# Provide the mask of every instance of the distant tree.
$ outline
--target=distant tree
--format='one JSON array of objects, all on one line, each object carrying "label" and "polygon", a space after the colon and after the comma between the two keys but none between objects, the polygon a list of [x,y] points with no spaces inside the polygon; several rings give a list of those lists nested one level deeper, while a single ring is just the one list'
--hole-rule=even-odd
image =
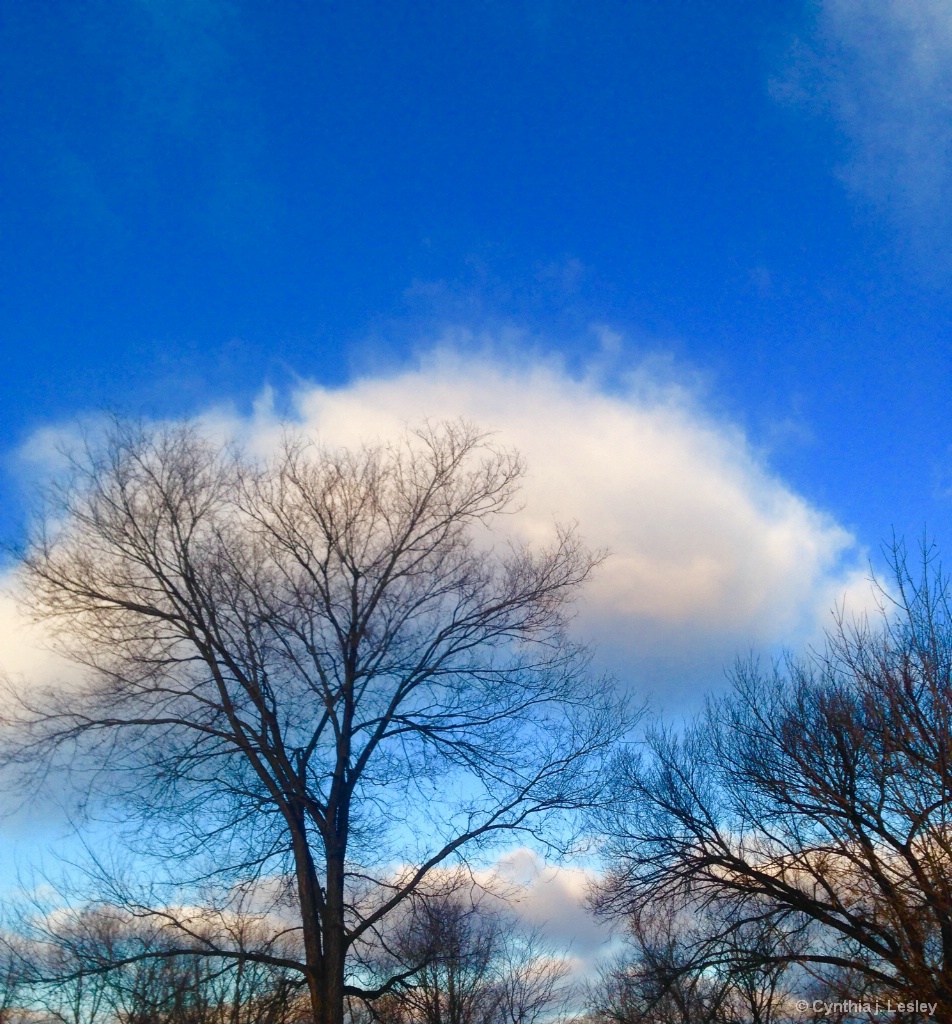
[{"label": "distant tree", "polygon": [[25,1024],[30,1015],[24,1009],[33,975],[32,966],[24,953],[19,936],[10,931],[5,930],[0,938],[0,1024]]},{"label": "distant tree", "polygon": [[789,937],[773,935],[770,923],[747,924],[736,930],[730,929],[716,907],[695,914],[678,913],[661,903],[634,913],[628,920],[625,948],[601,968],[597,980],[589,985],[589,1007],[593,1018],[601,1024],[771,1024],[789,1019],[792,1001],[785,986],[790,965],[777,955],[779,943],[789,950]]},{"label": "distant tree", "polygon": [[386,955],[381,959],[385,974],[416,968],[401,988],[370,1006],[370,1017],[380,1024],[533,1024],[558,1021],[569,993],[565,983],[569,970],[568,960],[545,942],[539,931],[521,927],[514,916],[495,905],[497,901],[462,884],[443,893],[416,900],[407,916],[386,939]]},{"label": "distant tree", "polygon": [[514,833],[552,839],[554,824],[598,799],[600,759],[628,722],[602,682],[588,678],[583,653],[565,637],[566,612],[596,561],[567,529],[544,551],[495,545],[487,526],[512,507],[522,470],[520,459],[464,424],[425,428],[394,444],[335,451],[291,435],[265,460],[212,441],[195,425],[147,428],[121,422],[71,455],[69,476],[48,492],[45,519],[22,562],[22,581],[33,615],[48,623],[58,647],[86,670],[83,684],[19,692],[21,712],[8,730],[8,760],[44,771],[67,762],[104,794],[122,792],[132,840],[164,857],[164,872],[193,871],[194,879],[286,880],[277,900],[295,913],[299,952],[294,956],[212,942],[179,928],[179,950],[293,968],[306,979],[314,1022],[342,1024],[346,996],[373,998],[400,986],[398,974],[367,991],[347,965],[354,950],[370,942],[434,869]]},{"label": "distant tree", "polygon": [[52,1024],[223,1024],[297,1024],[301,1019],[302,980],[298,973],[257,962],[202,957],[174,952],[179,937],[156,917],[139,919],[116,907],[100,906],[71,910],[63,907],[55,914],[21,922],[21,973],[30,980],[21,990],[22,1006],[30,1008],[29,1020]]},{"label": "distant tree", "polygon": [[796,937],[795,948],[750,949],[751,957],[804,965],[830,990],[842,992],[844,981],[856,987],[843,997],[936,1003],[935,1021],[952,1021],[952,616],[948,581],[927,551],[920,574],[911,575],[902,546],[892,548],[893,574],[879,621],[848,623],[841,615],[824,651],[763,673],[755,662],[737,668],[731,695],[710,701],[704,714],[686,731],[657,727],[644,751],[624,753],[616,763],[614,801],[601,821],[613,867],[596,901],[603,912],[636,915],[655,902],[720,916],[721,926],[692,952],[703,962],[711,947],[744,927],[772,926],[776,934]]}]

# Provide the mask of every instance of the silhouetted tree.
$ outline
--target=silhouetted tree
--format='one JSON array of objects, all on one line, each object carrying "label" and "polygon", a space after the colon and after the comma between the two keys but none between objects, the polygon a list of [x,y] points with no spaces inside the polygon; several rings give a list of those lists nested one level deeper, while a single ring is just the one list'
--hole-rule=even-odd
[{"label": "silhouetted tree", "polygon": [[623,950],[600,970],[598,980],[589,985],[589,1009],[596,1020],[608,1024],[770,1024],[789,1019],[792,1001],[785,987],[790,964],[776,954],[790,949],[790,936],[776,936],[769,922],[748,923],[731,930],[716,906],[695,914],[673,912],[671,907],[657,904],[641,909],[627,921],[627,938]]},{"label": "silhouetted tree", "polygon": [[[23,585],[35,616],[49,624],[58,647],[86,670],[83,683],[20,693],[22,713],[9,732],[10,759],[24,765],[68,762],[104,792],[121,791],[142,844],[163,855],[168,873],[191,864],[196,878],[278,879],[280,903],[295,914],[299,951],[293,957],[196,936],[183,921],[176,950],[297,969],[307,982],[315,1022],[342,1024],[345,996],[380,996],[400,982],[396,975],[368,992],[347,968],[351,951],[374,936],[435,868],[514,832],[551,838],[553,822],[597,799],[600,757],[627,723],[602,684],[588,679],[579,650],[565,639],[565,612],[594,562],[570,530],[543,551],[495,547],[486,526],[513,505],[522,463],[468,426],[454,423],[413,433],[396,445],[332,451],[299,437],[286,437],[272,457],[260,460],[211,440],[195,425],[147,428],[116,422],[110,432],[72,454],[70,475],[48,493],[46,519],[22,562]],[[132,908],[146,915],[154,893]],[[409,865],[395,877],[393,863]]]},{"label": "silhouetted tree", "polygon": [[935,1020],[952,1021],[952,621],[948,582],[928,552],[920,575],[911,575],[902,546],[894,546],[890,590],[880,589],[884,612],[876,623],[838,621],[823,652],[765,673],[753,662],[736,669],[732,694],[709,702],[706,712],[688,729],[656,728],[645,750],[618,758],[613,808],[601,819],[614,867],[597,901],[603,912],[635,915],[653,902],[721,915],[719,938],[737,934],[737,928],[769,923],[778,935],[796,936],[795,946],[762,950],[768,960],[800,963],[831,984],[847,978],[863,980],[855,995],[936,1003]]},{"label": "silhouetted tree", "polygon": [[179,938],[155,917],[138,918],[117,907],[99,906],[76,909],[62,908],[50,915],[39,914],[32,922],[25,916],[21,922],[18,960],[22,976],[28,979],[18,992],[31,1020],[61,1024],[223,1024],[294,1024],[301,1019],[303,980],[298,972],[264,963],[174,953]]},{"label": "silhouetted tree", "polygon": [[33,975],[32,965],[25,953],[20,936],[6,929],[0,935],[0,1024],[26,1024],[29,1015],[24,1009]]},{"label": "silhouetted tree", "polygon": [[558,1019],[569,992],[565,985],[570,963],[545,942],[539,931],[521,927],[515,917],[500,908],[497,900],[460,881],[447,891],[415,900],[409,914],[386,939],[386,953],[381,962],[385,974],[406,973],[405,983],[371,1007],[370,1014],[380,1024],[530,1024]]}]

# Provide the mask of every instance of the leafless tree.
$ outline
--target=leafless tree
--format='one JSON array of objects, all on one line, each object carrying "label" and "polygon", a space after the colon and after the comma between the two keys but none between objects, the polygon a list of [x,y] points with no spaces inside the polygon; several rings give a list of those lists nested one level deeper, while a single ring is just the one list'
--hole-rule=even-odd
[{"label": "leafless tree", "polygon": [[217,944],[181,926],[180,949],[299,969],[306,981],[315,1022],[341,1024],[346,995],[372,998],[401,984],[396,974],[368,992],[348,970],[349,955],[383,928],[387,919],[435,869],[514,833],[552,839],[554,824],[598,797],[600,758],[629,723],[603,683],[589,678],[583,653],[565,638],[566,609],[593,567],[593,558],[567,529],[544,551],[493,544],[492,519],[512,508],[523,464],[465,424],[426,427],[395,444],[334,451],[290,434],[266,460],[208,439],[196,425],[149,428],[121,423],[71,456],[71,473],[48,494],[45,520],[22,562],[23,583],[34,616],[48,623],[59,648],[85,669],[83,684],[19,692],[21,711],[8,732],[8,760],[23,765],[71,765],[93,790],[122,794],[133,840],[165,856],[165,872],[277,885],[285,912],[294,912],[300,952],[294,956]]},{"label": "leafless tree", "polygon": [[117,916],[85,911],[57,919],[49,918],[31,929],[29,917],[22,918],[19,938],[20,960],[31,981],[27,995],[27,1001],[44,1024],[108,1024],[112,1018],[108,996],[109,980],[99,969],[103,954],[116,951],[119,933]]},{"label": "leafless tree", "polygon": [[301,1019],[300,985],[288,973],[260,963],[231,962],[199,957],[180,955],[139,960],[107,972],[104,978],[111,1021],[127,1024],[274,1024],[297,1024]]},{"label": "leafless tree", "polygon": [[161,918],[138,919],[124,909],[106,906],[74,908],[60,907],[51,915],[21,916],[16,963],[23,984],[18,987],[20,1018],[40,1024],[270,1024],[299,1024],[303,986],[300,974],[268,964],[174,953],[177,936],[162,925]]},{"label": "leafless tree", "polygon": [[737,930],[728,929],[717,907],[690,914],[675,911],[669,906],[658,904],[640,909],[627,922],[627,935],[623,950],[601,969],[597,980],[589,985],[589,1005],[593,1018],[606,1024],[772,1024],[789,1018],[793,1002],[785,986],[790,965],[777,955],[779,944],[789,950],[790,937],[774,935],[769,922],[747,923]]},{"label": "leafless tree", "polygon": [[892,548],[893,576],[878,623],[839,621],[824,651],[764,673],[752,662],[737,668],[732,695],[710,702],[704,715],[685,731],[657,728],[646,751],[618,759],[616,799],[602,821],[615,867],[597,901],[603,911],[628,914],[659,900],[687,908],[718,909],[724,936],[745,925],[768,922],[780,934],[797,935],[797,948],[775,951],[775,960],[800,963],[821,977],[862,979],[854,998],[867,995],[937,1004],[934,1020],[952,1021],[952,620],[948,582],[927,549],[921,573],[911,574],[902,546]]},{"label": "leafless tree", "polygon": [[401,988],[370,1007],[370,1016],[380,1024],[531,1024],[559,1019],[571,990],[565,985],[570,963],[544,940],[539,930],[522,928],[514,915],[500,908],[498,900],[470,886],[459,884],[444,892],[415,900],[405,918],[387,938],[382,966],[385,974],[419,965]]},{"label": "leafless tree", "polygon": [[11,931],[5,929],[0,935],[0,1024],[24,1024],[29,1015],[23,1009],[26,1001],[32,976],[31,966],[24,954],[20,937]]}]

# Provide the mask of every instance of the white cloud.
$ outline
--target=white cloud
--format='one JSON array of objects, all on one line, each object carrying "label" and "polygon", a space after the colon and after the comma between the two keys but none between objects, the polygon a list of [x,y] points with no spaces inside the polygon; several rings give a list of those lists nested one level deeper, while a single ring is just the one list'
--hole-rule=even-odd
[{"label": "white cloud", "polygon": [[540,855],[524,846],[506,852],[485,870],[476,873],[476,880],[490,890],[501,888],[505,892],[507,909],[529,930],[538,930],[555,949],[567,952],[580,963],[589,964],[609,946],[617,929],[611,922],[595,917],[585,904],[592,884],[600,878],[595,871],[577,866],[560,866],[546,863]]},{"label": "white cloud", "polygon": [[650,370],[633,374],[609,392],[598,377],[573,378],[554,362],[462,356],[456,348],[437,351],[412,370],[386,377],[367,378],[335,390],[316,386],[301,391],[297,399],[301,419],[330,443],[352,444],[367,437],[386,436],[419,419],[465,416],[521,450],[530,466],[524,489],[525,509],[508,526],[526,540],[548,537],[554,521],[577,522],[588,545],[611,552],[587,592],[578,623],[579,634],[597,640],[604,663],[636,685],[657,689],[666,700],[682,699],[699,684],[718,685],[725,665],[749,646],[795,645],[813,636],[831,606],[848,592],[865,606],[865,574],[854,539],[844,528],[789,489],[763,465],[739,429],[705,414],[686,385],[667,383]]},{"label": "white cloud", "polygon": [[[516,847],[505,851],[470,876],[451,868],[438,868],[427,877],[430,891],[462,889],[464,899],[470,898],[485,911],[501,913],[512,922],[515,932],[541,940],[536,952],[543,957],[552,956],[567,963],[570,981],[590,980],[600,959],[616,950],[624,927],[619,921],[597,916],[586,906],[590,891],[602,876],[591,867],[550,863],[529,847]],[[397,870],[393,877],[399,877],[402,872]]]},{"label": "white cloud", "polygon": [[[391,436],[424,419],[467,417],[525,454],[529,469],[524,488],[525,509],[501,525],[530,542],[551,536],[555,522],[577,522],[588,545],[610,552],[585,594],[576,627],[579,636],[597,641],[600,663],[641,692],[655,691],[664,705],[683,704],[723,679],[723,670],[738,652],[813,639],[832,606],[850,592],[854,604],[866,607],[865,570],[851,534],[772,475],[738,428],[708,415],[696,397],[697,383],[673,381],[669,366],[650,364],[610,383],[604,367],[574,378],[556,360],[502,357],[489,346],[479,355],[461,355],[475,340],[464,335],[426,357],[412,370],[360,379],[340,388],[303,386],[295,397],[297,414],[305,428],[316,431],[326,443],[348,445]],[[62,671],[62,664],[38,649],[43,637],[25,625],[7,598],[0,602],[0,669],[25,675]],[[282,431],[265,395],[249,420],[215,409],[204,417],[205,428],[218,437],[239,436],[258,450],[268,449]],[[30,448],[45,473],[53,435],[47,430]]]},{"label": "white cloud", "polygon": [[923,231],[938,215],[947,224],[946,210],[952,189],[952,119],[948,116],[952,92],[952,7],[947,0],[878,0],[822,0],[817,4],[813,38],[798,41],[785,79],[774,84],[777,95],[826,110],[845,133],[849,153],[839,172],[852,192],[903,217],[909,225]]},{"label": "white cloud", "polygon": [[16,597],[16,583],[11,573],[0,576],[0,673],[14,683],[26,681],[36,685],[52,684],[76,676],[76,669],[49,648],[49,635],[43,627],[32,622]]},{"label": "white cloud", "polygon": [[[795,646],[813,635],[833,604],[848,594],[858,607],[869,605],[859,551],[850,533],[783,483],[759,457],[740,429],[705,412],[695,381],[677,381],[665,364],[649,364],[619,380],[606,367],[573,377],[555,360],[503,357],[490,345],[473,356],[474,339],[460,335],[409,370],[359,379],[341,388],[302,387],[295,398],[299,421],[331,444],[352,444],[390,436],[423,419],[467,417],[523,452],[528,464],[524,511],[505,523],[519,538],[536,539],[550,536],[555,519],[578,522],[588,544],[612,552],[590,586],[577,624],[578,634],[599,641],[602,661],[641,692],[653,687],[668,706],[684,705],[722,679],[722,670],[738,650],[784,642]],[[521,888],[516,914],[570,952],[581,977],[610,940],[607,928],[590,917],[582,902],[591,873],[584,868],[547,866],[528,850],[502,856],[491,871]],[[64,665],[44,648],[44,635],[25,621],[9,596],[0,599],[0,664],[8,674],[45,681],[64,677]],[[215,437],[240,436],[261,451],[269,447],[282,430],[265,395],[248,420],[222,410],[210,410],[203,420]],[[58,433],[46,431],[32,443],[31,454],[45,476]]]}]

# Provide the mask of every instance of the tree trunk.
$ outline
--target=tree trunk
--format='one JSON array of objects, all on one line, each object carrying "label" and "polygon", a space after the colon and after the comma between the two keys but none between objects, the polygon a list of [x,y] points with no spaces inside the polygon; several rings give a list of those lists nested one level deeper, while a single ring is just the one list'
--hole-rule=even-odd
[{"label": "tree trunk", "polygon": [[302,924],[306,978],[314,1024],[343,1024],[343,1001],[341,992],[340,1008],[335,1014],[330,997],[330,987],[327,983],[328,962],[324,924],[326,909],[303,822],[303,814],[292,825],[292,845]]},{"label": "tree trunk", "polygon": [[346,946],[345,941],[344,896],[344,860],[342,852],[337,849],[327,849],[327,879],[323,920],[324,958],[324,1016],[320,1024],[344,1024],[344,987]]}]

